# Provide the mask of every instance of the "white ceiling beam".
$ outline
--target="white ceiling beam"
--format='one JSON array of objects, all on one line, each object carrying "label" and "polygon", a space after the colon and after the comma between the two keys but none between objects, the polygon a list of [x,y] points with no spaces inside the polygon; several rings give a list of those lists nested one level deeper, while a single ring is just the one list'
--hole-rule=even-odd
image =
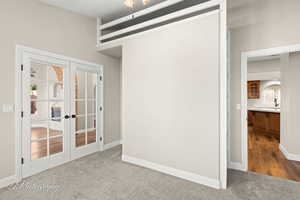
[{"label": "white ceiling beam", "polygon": [[135,18],[140,17],[144,15],[148,14],[167,7],[183,1],[185,0],[167,0],[163,2],[150,7],[134,13],[130,15],[126,16],[102,25],[100,25],[100,30],[103,30],[114,26],[131,20]]},{"label": "white ceiling beam", "polygon": [[153,25],[170,20],[176,18],[184,16],[188,14],[193,13],[198,11],[203,10],[216,6],[220,5],[221,0],[213,0],[200,4],[187,8],[183,9],[179,11],[162,16],[145,22],[128,27],[99,37],[100,42],[101,41],[109,39],[117,36],[120,35],[143,28]]}]

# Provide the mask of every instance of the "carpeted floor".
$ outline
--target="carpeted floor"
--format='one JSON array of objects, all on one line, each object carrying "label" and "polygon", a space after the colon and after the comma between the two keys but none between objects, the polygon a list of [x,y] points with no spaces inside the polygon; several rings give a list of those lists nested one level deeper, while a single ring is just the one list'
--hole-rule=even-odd
[{"label": "carpeted floor", "polygon": [[285,180],[251,173],[247,173],[229,170],[229,186],[227,190],[217,190],[177,178],[144,168],[125,163],[121,161],[121,148],[120,146],[104,152],[94,154],[55,168],[44,172],[24,180],[22,183],[0,190],[0,199],[7,200],[45,200],[49,199],[62,200],[137,200],[240,200],[300,200],[300,183]]}]

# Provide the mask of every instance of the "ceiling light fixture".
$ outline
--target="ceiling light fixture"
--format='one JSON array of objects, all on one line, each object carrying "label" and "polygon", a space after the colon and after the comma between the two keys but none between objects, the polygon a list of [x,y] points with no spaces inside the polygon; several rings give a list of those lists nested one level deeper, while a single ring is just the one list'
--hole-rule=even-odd
[{"label": "ceiling light fixture", "polygon": [[134,0],[125,0],[124,2],[125,6],[129,8],[133,8],[135,3]]},{"label": "ceiling light fixture", "polygon": [[146,5],[151,2],[149,1],[151,0],[143,0],[143,4]]},{"label": "ceiling light fixture", "polygon": [[[136,4],[135,0],[125,0],[124,3],[125,6],[129,8],[134,8],[134,7]],[[146,5],[151,1],[149,0],[142,0],[143,4]]]}]

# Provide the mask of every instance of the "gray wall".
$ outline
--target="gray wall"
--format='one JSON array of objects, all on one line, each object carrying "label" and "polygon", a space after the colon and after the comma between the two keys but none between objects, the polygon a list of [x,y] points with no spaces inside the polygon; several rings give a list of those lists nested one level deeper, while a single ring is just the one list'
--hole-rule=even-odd
[{"label": "gray wall", "polygon": [[[294,0],[285,0],[284,2],[276,0],[265,0],[263,1],[257,1],[257,3],[248,10],[247,20],[243,20],[250,23],[245,26],[239,27],[231,30],[230,58],[231,60],[231,105],[230,109],[231,113],[230,136],[230,153],[231,161],[236,162],[241,162],[242,158],[241,151],[242,153],[241,142],[241,131],[240,110],[236,110],[236,105],[241,103],[241,90],[240,86],[241,74],[241,53],[245,51],[269,48],[295,44],[300,44],[300,25],[299,21],[300,17],[300,1]],[[238,18],[239,12],[233,12],[228,16],[231,18]]]},{"label": "gray wall", "polygon": [[124,155],[203,176],[219,181],[219,112],[219,14],[214,14],[209,16],[199,17],[191,21],[173,24],[158,30],[151,31],[124,41],[123,52],[122,84],[123,112],[122,118],[123,150]]},{"label": "gray wall", "polygon": [[282,75],[282,93],[281,126],[281,136],[280,134],[281,139],[280,143],[288,153],[300,156],[300,141],[299,120],[300,104],[299,106],[300,98],[300,52],[296,52],[294,53],[286,54],[282,55],[282,71],[281,69]]},{"label": "gray wall", "polygon": [[[5,104],[13,104],[15,99],[14,93],[15,85],[14,77],[15,75],[15,46],[18,44],[40,49],[47,50],[59,54],[105,65],[104,71],[105,75],[104,88],[105,93],[104,104],[105,115],[104,117],[105,144],[120,139],[120,109],[119,111],[120,103],[120,61],[102,55],[96,52],[96,21],[91,18],[85,17],[53,7],[45,5],[35,0],[28,0],[24,1],[16,0],[3,0],[0,4],[0,22],[1,26],[0,49],[0,62],[1,66],[0,83],[1,96],[0,101],[0,105]],[[0,138],[0,178],[14,175],[15,163],[15,159],[14,114],[0,112],[1,131]]]},{"label": "gray wall", "polygon": [[268,60],[252,61],[249,61],[248,64],[248,73],[252,73],[269,72],[280,72],[280,58],[276,59]]}]

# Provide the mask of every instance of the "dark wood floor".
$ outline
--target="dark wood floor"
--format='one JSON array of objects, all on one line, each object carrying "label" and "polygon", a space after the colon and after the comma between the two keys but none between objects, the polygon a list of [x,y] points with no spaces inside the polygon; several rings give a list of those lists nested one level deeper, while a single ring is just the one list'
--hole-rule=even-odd
[{"label": "dark wood floor", "polygon": [[248,165],[249,171],[272,176],[277,177],[288,179],[300,182],[300,162],[291,161],[287,160],[280,150],[279,147],[279,140],[274,137],[265,136],[258,133],[254,133],[253,129],[249,126],[248,143],[248,160],[249,158]]}]

